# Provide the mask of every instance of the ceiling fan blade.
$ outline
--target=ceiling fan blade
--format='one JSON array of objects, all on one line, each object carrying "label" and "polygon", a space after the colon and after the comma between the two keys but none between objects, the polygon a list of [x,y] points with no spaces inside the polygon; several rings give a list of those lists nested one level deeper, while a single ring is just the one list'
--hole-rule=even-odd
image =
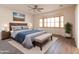
[{"label": "ceiling fan blade", "polygon": [[37,10],[38,12],[42,12],[42,10],[38,9]]},{"label": "ceiling fan blade", "polygon": [[39,12],[42,12],[43,8],[37,8],[38,13]]},{"label": "ceiling fan blade", "polygon": [[33,9],[33,7],[29,6],[26,7]]}]

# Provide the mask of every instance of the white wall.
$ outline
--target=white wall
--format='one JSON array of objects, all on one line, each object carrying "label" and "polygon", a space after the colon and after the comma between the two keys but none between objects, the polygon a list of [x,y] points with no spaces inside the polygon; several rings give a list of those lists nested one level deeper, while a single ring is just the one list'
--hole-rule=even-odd
[{"label": "white wall", "polygon": [[[71,22],[69,23],[73,24],[73,29],[74,27],[74,23],[75,17],[74,15],[75,11],[75,6],[71,6],[71,7],[58,10],[47,13],[40,14],[36,15],[34,15],[34,22],[33,23],[35,28],[39,27],[39,19],[41,18],[48,17],[57,16],[64,15],[64,22],[66,25],[67,22]],[[51,32],[55,34],[59,34],[64,36],[65,34],[64,28],[42,28],[45,30],[49,32]],[[74,28],[73,30],[74,33]]]},{"label": "white wall", "polygon": [[[9,24],[10,22],[14,22],[13,19],[13,11],[16,11],[11,9],[0,7],[0,31],[3,27],[3,24]],[[26,14],[28,13],[24,12],[17,10],[20,12],[24,13],[26,17],[25,18],[25,22],[28,23],[33,23],[32,16],[31,14]]]},{"label": "white wall", "polygon": [[75,41],[78,49],[79,47],[79,5],[76,5],[75,12]]}]

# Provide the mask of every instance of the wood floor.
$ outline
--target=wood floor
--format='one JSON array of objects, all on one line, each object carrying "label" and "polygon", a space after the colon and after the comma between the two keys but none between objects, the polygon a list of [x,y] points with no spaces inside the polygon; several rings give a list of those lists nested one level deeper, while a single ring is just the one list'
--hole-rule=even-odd
[{"label": "wood floor", "polygon": [[[46,53],[47,54],[79,54],[79,49],[77,47],[76,49],[75,41],[72,39],[68,39],[63,37],[59,35],[53,35],[59,38],[58,39],[58,40],[51,45],[51,46]],[[8,41],[9,40],[6,40],[2,41],[4,40],[0,41],[0,54],[4,53],[3,54],[7,53],[14,54],[20,54],[21,52],[17,49],[9,44]],[[4,50],[5,52],[3,53]],[[9,49],[8,50],[8,48],[9,48]],[[6,51],[7,51],[8,52],[6,52]]]},{"label": "wood floor", "polygon": [[79,53],[79,49],[77,47],[76,49],[75,41],[72,39],[68,39],[58,35],[58,37],[56,34],[56,37],[60,38],[49,48],[49,50],[45,53],[48,54],[78,54]]}]

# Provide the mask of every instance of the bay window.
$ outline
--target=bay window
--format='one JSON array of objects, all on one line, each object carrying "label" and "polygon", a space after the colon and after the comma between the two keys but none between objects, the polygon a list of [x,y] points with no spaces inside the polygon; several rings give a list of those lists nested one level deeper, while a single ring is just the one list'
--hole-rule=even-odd
[{"label": "bay window", "polygon": [[39,23],[40,27],[64,27],[64,16],[57,16],[59,17],[54,17],[48,18],[40,19]]}]

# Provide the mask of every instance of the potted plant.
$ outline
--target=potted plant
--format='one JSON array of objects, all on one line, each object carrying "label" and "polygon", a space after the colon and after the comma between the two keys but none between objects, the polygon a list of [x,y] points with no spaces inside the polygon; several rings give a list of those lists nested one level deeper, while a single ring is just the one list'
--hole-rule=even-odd
[{"label": "potted plant", "polygon": [[71,25],[68,21],[65,25],[65,28],[66,38],[72,38],[72,23]]}]

